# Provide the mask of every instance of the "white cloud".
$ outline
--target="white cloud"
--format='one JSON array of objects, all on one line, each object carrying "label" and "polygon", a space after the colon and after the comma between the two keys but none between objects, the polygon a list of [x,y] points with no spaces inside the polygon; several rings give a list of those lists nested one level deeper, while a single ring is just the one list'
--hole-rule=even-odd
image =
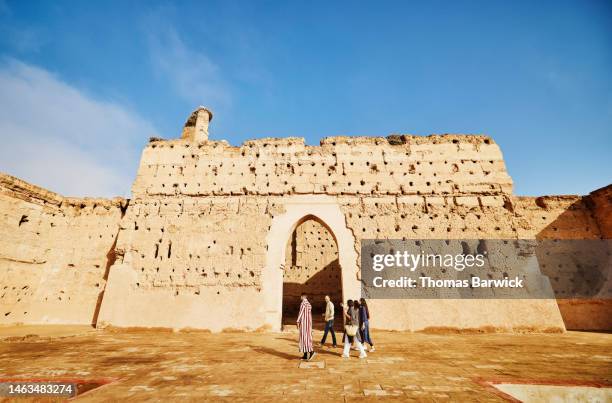
[{"label": "white cloud", "polygon": [[129,196],[129,189],[135,176],[142,145],[155,131],[152,125],[124,106],[113,102],[97,100],[64,82],[45,70],[7,58],[0,66],[0,149],[0,170],[67,196]]},{"label": "white cloud", "polygon": [[214,105],[221,108],[228,107],[231,103],[231,97],[228,83],[224,78],[218,65],[213,62],[204,52],[188,47],[174,27],[161,21],[160,16],[152,15],[149,19],[149,25],[155,29],[147,29],[148,44],[152,64],[157,74],[170,83],[178,95],[195,106],[203,103],[207,105]]}]

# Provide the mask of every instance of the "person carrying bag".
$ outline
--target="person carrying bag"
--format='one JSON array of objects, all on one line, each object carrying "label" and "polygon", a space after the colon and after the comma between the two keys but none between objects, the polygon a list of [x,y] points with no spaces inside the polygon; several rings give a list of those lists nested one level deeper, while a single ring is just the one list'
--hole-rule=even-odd
[{"label": "person carrying bag", "polygon": [[359,331],[359,314],[358,310],[354,308],[354,302],[350,299],[347,303],[348,307],[346,312],[343,312],[345,323],[343,340],[344,342],[343,358],[350,358],[350,348],[354,341],[360,352],[359,358],[366,358],[367,355],[361,341]]}]

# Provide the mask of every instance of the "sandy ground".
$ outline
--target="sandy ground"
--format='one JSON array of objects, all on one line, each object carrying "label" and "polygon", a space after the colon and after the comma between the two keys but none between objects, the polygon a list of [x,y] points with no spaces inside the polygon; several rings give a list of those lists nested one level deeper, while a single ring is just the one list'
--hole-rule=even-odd
[{"label": "sandy ground", "polygon": [[0,340],[15,337],[37,336],[46,337],[61,337],[79,335],[90,333],[94,333],[97,331],[92,326],[80,325],[24,325],[22,326],[0,326]]},{"label": "sandy ground", "polygon": [[78,379],[91,382],[107,383],[78,397],[79,401],[151,400],[156,401],[180,400],[317,401],[351,401],[367,399],[438,401],[504,401],[488,382],[554,383],[560,385],[604,385],[612,383],[612,334],[572,332],[564,334],[459,334],[437,335],[415,333],[373,332],[377,350],[364,359],[358,359],[354,350],[350,359],[341,359],[341,349],[318,348],[318,354],[312,362],[300,364],[295,333],[177,333],[158,331],[102,331],[85,328],[22,327],[0,329],[0,378]]}]

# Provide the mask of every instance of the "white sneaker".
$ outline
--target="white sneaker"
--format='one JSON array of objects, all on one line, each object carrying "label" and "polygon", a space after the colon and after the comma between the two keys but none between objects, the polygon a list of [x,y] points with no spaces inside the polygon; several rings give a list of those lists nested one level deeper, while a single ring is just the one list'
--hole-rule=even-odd
[{"label": "white sneaker", "polygon": [[359,358],[362,359],[367,358],[367,354],[364,353],[360,355]]},{"label": "white sneaker", "polygon": [[350,356],[346,354],[342,354],[342,358],[350,358]]},{"label": "white sneaker", "polygon": [[372,352],[376,351],[374,350],[376,349],[372,346],[369,351]]}]

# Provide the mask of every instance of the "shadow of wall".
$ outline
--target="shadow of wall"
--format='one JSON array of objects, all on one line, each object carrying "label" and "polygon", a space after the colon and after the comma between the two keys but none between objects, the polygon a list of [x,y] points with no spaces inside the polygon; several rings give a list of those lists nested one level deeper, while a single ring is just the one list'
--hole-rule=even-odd
[{"label": "shadow of wall", "polygon": [[342,299],[341,272],[340,266],[338,260],[336,259],[321,270],[310,277],[304,283],[288,282],[283,282],[283,324],[295,324],[298,315],[301,302],[300,296],[302,292],[306,293],[312,306],[312,310],[313,322],[316,329],[323,328],[324,321],[322,316],[325,311],[325,295],[329,295],[335,306],[335,311],[336,325],[340,317],[340,303]]},{"label": "shadow of wall", "polygon": [[[551,222],[541,229],[536,236],[538,243],[537,255],[542,273],[549,277],[566,329],[571,330],[587,330],[608,331],[612,330],[612,302],[610,298],[612,255],[612,184],[586,196],[578,198],[570,204]],[[535,199],[535,205],[543,211],[550,211],[559,207],[558,197],[543,197]],[[536,223],[539,218],[536,214],[532,219]]]}]

